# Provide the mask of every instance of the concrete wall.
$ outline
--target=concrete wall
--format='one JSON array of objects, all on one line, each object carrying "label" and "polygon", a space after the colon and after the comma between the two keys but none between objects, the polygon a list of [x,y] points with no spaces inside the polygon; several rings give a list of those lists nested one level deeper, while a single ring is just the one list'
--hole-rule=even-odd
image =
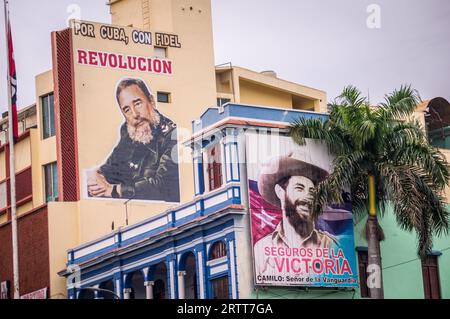
[{"label": "concrete wall", "polygon": [[57,299],[66,298],[67,293],[66,286],[66,282],[65,278],[60,277],[56,274],[61,270],[65,269],[67,260],[67,249],[74,246],[79,242],[79,230],[78,207],[78,203],[70,203],[54,202],[48,204],[48,227],[50,231],[48,236],[50,281],[51,299]]},{"label": "concrete wall", "polygon": [[259,85],[259,84],[248,81],[242,79],[239,81],[240,89],[240,102],[243,104],[248,104],[268,106],[272,106],[288,108],[292,108],[292,95],[286,92],[281,91]]}]

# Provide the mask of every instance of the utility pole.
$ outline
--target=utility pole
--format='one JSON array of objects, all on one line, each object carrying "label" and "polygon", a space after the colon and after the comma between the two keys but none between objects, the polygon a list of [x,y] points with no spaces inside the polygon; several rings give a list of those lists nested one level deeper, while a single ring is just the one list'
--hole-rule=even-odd
[{"label": "utility pole", "polygon": [[7,69],[7,82],[8,104],[8,115],[9,151],[10,173],[10,191],[11,213],[12,242],[13,262],[13,290],[14,299],[20,299],[19,284],[19,267],[18,244],[17,224],[16,205],[16,194],[15,171],[14,141],[13,126],[12,93],[9,59],[10,52],[9,51],[10,45],[9,41],[10,27],[9,18],[8,1],[4,0],[5,22],[7,58],[8,58]]}]

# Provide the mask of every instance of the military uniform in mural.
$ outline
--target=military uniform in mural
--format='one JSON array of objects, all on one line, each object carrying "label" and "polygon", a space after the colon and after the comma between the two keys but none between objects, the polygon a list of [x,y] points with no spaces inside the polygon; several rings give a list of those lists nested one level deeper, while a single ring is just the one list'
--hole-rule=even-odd
[{"label": "military uniform in mural", "polygon": [[121,197],[118,193],[115,188],[112,194],[112,198],[119,198],[176,202],[180,202],[179,183],[179,176],[177,158],[177,130],[176,125],[172,121],[160,114],[160,123],[152,129],[152,134],[153,138],[149,144],[145,144],[133,141],[130,137],[125,122],[121,128],[121,139],[104,165],[100,167],[100,172],[111,185],[121,185]]}]

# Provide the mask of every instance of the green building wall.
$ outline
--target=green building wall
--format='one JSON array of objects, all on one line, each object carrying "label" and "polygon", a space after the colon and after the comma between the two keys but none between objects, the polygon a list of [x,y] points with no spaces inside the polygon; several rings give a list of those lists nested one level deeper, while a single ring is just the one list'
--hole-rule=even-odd
[{"label": "green building wall", "polygon": [[[421,262],[417,254],[417,241],[415,233],[410,233],[399,228],[390,207],[381,219],[380,217],[380,223],[384,230],[386,238],[381,244],[382,261],[384,292],[386,299],[424,299],[424,292]],[[361,299],[360,289],[346,290],[335,290],[315,288],[316,289],[294,288],[265,288],[261,287],[256,289],[249,298],[256,299]],[[450,236],[434,237],[434,243],[433,252],[439,252],[442,254],[438,257],[441,293],[442,298],[450,300]],[[355,247],[367,247],[367,243],[364,238],[366,217],[355,224],[354,230],[355,236]]]}]

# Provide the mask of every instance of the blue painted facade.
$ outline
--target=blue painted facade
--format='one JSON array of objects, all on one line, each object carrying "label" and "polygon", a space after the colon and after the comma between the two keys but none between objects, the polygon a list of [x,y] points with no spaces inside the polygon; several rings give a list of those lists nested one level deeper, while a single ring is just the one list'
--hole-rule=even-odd
[{"label": "blue painted facade", "polygon": [[[240,273],[246,273],[244,284],[247,288],[253,284],[248,273],[253,260],[240,260],[239,252],[250,248],[244,239],[251,235],[248,224],[247,187],[245,168],[241,160],[245,153],[245,145],[240,145],[239,137],[248,129],[270,129],[271,125],[277,126],[291,122],[300,117],[326,119],[327,115],[318,113],[235,104],[226,104],[222,109],[210,108],[193,125],[194,138],[189,142],[193,152],[193,166],[195,181],[195,197],[192,201],[131,226],[121,229],[101,238],[72,249],[68,251],[68,270],[61,273],[62,276],[78,278],[79,285],[68,284],[68,296],[72,299],[79,297],[79,288],[98,287],[103,283],[112,280],[115,293],[121,298],[126,298],[126,293],[132,285],[132,274],[141,273],[145,283],[154,283],[156,266],[165,268],[166,272],[164,280],[168,298],[174,299],[183,297],[180,287],[180,278],[187,267],[187,256],[195,256],[196,292],[198,298],[213,298],[212,281],[219,278],[228,278],[228,295],[229,299],[246,298],[248,294],[242,295],[239,283]],[[204,150],[215,145],[220,145],[224,160],[222,164],[223,178],[222,188],[209,192],[205,187],[204,164]],[[211,260],[211,247],[222,240],[226,248],[226,257]],[[228,123],[230,119],[241,120],[244,124]],[[73,274],[69,269],[76,269]],[[258,127],[263,123],[264,128]]]}]

